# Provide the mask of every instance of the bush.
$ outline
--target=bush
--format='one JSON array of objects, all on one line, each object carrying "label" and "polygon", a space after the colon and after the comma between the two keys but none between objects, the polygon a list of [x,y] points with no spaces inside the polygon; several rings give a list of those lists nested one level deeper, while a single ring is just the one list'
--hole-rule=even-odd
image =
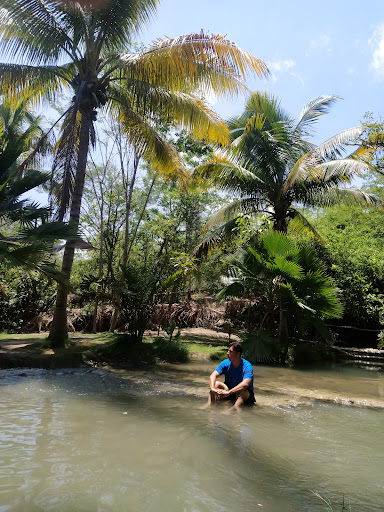
[{"label": "bush", "polygon": [[295,365],[303,365],[323,362],[333,360],[333,355],[329,346],[321,343],[301,342],[297,342],[290,347],[289,353]]},{"label": "bush", "polygon": [[189,354],[187,348],[183,346],[181,342],[177,340],[171,340],[161,337],[157,337],[154,342],[153,345],[156,357],[161,361],[165,362],[174,363],[178,362],[180,363],[187,362],[189,358]]},{"label": "bush", "polygon": [[33,325],[36,315],[41,312],[48,312],[54,305],[57,285],[54,281],[34,271],[28,271],[18,268],[6,269],[0,265],[0,330],[12,332],[25,331],[33,328],[37,331],[37,324]]},{"label": "bush", "polygon": [[97,351],[97,356],[103,360],[124,363],[135,366],[154,364],[156,360],[153,346],[142,342],[136,338],[124,333],[125,334],[114,334],[111,342],[101,347]]}]

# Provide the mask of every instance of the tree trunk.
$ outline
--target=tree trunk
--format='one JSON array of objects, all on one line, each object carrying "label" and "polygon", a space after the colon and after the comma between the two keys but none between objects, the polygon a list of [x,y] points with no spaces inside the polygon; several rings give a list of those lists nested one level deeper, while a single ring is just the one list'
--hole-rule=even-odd
[{"label": "tree trunk", "polygon": [[286,312],[281,304],[280,306],[279,319],[278,337],[280,345],[283,349],[282,354],[282,362],[285,363],[287,359],[288,353],[289,342],[288,325],[287,321]]},{"label": "tree trunk", "polygon": [[127,254],[127,260],[128,260],[130,253],[131,250],[136,237],[139,226],[143,217],[148,204],[153,187],[157,178],[157,177],[156,173],[153,178],[148,192],[145,201],[144,205],[141,212],[140,216],[133,233],[131,239],[128,249]]},{"label": "tree trunk", "polygon": [[104,221],[103,217],[104,213],[104,197],[102,184],[100,184],[100,193],[101,197],[100,204],[100,215],[101,219],[100,222],[100,245],[99,256],[98,277],[98,281],[95,300],[93,317],[92,328],[92,333],[96,333],[97,331],[98,304],[101,291],[101,281],[103,273],[103,255],[104,233]]},{"label": "tree trunk", "polygon": [[275,216],[273,227],[274,231],[277,231],[282,233],[287,234],[287,221],[285,217],[281,218],[276,218]]},{"label": "tree trunk", "polygon": [[129,184],[129,190],[125,189],[126,199],[125,225],[124,241],[123,258],[122,263],[123,267],[126,267],[128,260],[128,247],[130,231],[130,226],[129,224],[131,212],[132,198],[136,177],[138,167],[140,158],[135,150],[134,154],[133,171],[132,177]]},{"label": "tree trunk", "polygon": [[[72,198],[70,214],[70,223],[79,226],[81,203],[83,192],[87,160],[88,153],[92,111],[82,111],[81,125],[77,167],[76,171],[75,184]],[[67,303],[68,289],[59,283],[56,299],[56,304],[53,319],[50,330],[49,339],[53,348],[59,348],[64,347],[68,339],[67,318]],[[66,274],[69,280],[71,276],[74,254],[74,247],[72,241],[67,241],[64,252],[62,266],[62,272]]]}]

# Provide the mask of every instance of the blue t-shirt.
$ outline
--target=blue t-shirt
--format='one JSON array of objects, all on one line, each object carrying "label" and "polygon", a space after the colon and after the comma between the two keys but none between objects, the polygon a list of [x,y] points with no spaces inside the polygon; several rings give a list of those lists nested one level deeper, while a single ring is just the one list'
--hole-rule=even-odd
[{"label": "blue t-shirt", "polygon": [[220,363],[216,370],[220,375],[224,374],[225,378],[225,384],[231,389],[247,378],[251,379],[248,389],[253,392],[253,369],[251,363],[245,359],[241,358],[241,362],[236,369],[229,360],[230,359],[226,359]]}]

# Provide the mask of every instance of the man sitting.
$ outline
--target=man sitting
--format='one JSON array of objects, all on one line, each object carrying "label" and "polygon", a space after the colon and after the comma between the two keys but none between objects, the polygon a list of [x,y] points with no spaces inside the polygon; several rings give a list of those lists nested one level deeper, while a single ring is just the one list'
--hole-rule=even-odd
[{"label": "man sitting", "polygon": [[[228,358],[221,362],[217,368],[212,373],[209,378],[210,390],[207,406],[217,402],[219,400],[230,400],[233,404],[233,408],[237,409],[243,405],[253,405],[255,401],[253,390],[253,369],[250,362],[242,358],[242,347],[240,343],[236,342],[232,342],[229,346],[227,353]],[[218,377],[224,373],[225,378],[225,382],[217,381]]]}]

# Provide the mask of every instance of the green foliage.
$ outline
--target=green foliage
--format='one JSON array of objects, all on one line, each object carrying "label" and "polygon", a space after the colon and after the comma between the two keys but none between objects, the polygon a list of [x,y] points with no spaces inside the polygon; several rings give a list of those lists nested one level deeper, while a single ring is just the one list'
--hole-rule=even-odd
[{"label": "green foliage", "polygon": [[346,130],[316,147],[309,140],[314,125],[318,118],[328,111],[337,98],[336,96],[321,96],[305,105],[297,122],[293,122],[291,116],[284,112],[276,98],[265,93],[255,92],[248,99],[244,112],[228,121],[233,139],[231,146],[197,167],[194,172],[194,176],[209,185],[231,193],[232,201],[214,214],[205,226],[207,230],[214,228],[200,248],[204,254],[212,247],[230,240],[235,232],[238,215],[263,216],[271,221],[274,230],[286,232],[289,224],[299,230],[309,230],[320,236],[297,207],[316,206],[326,206],[334,204],[376,204],[380,202],[375,196],[345,187],[357,173],[370,169],[370,164],[360,158],[359,148],[354,154],[343,158],[345,152],[350,144],[354,144],[365,130],[365,126]]},{"label": "green foliage", "polygon": [[302,342],[296,340],[289,348],[289,358],[293,361],[295,365],[305,365],[327,361],[331,361],[335,355],[331,351],[329,346],[321,343],[316,343],[308,341],[300,341]]},{"label": "green foliage", "polygon": [[[173,320],[168,326],[162,326],[161,328],[168,334],[169,338],[169,342],[172,342],[174,332],[176,328],[176,324]],[[180,335],[180,329],[178,329],[178,331],[175,336],[175,339],[179,339]]]},{"label": "green foliage", "polygon": [[370,173],[370,177],[372,177],[374,182],[376,176],[377,177],[381,176],[382,181],[382,174],[377,173],[384,173],[384,122],[382,118],[380,119],[375,118],[372,112],[366,112],[363,122],[367,129],[361,138],[361,142],[368,150],[367,159],[374,168],[376,172]]},{"label": "green foliage", "polygon": [[188,350],[179,340],[175,339],[166,339],[161,337],[157,337],[153,344],[156,356],[157,359],[163,362],[176,363],[180,363],[187,362],[189,358]]},{"label": "green foliage", "polygon": [[[21,329],[24,330],[31,327],[31,323],[39,312],[43,312],[50,311],[54,304],[56,287],[54,281],[43,276],[37,272],[27,272],[20,268],[16,268],[6,269],[0,266],[0,330],[12,331]],[[33,326],[36,330],[37,325]]]},{"label": "green foliage", "polygon": [[274,322],[278,322],[280,340],[288,338],[288,327],[285,320],[289,318],[290,337],[312,336],[316,333],[326,339],[330,339],[330,333],[325,324],[325,318],[340,318],[343,310],[334,281],[326,275],[324,266],[309,247],[297,244],[283,233],[271,232],[266,234],[257,241],[254,246],[241,249],[229,260],[229,283],[218,295],[219,299],[234,296],[243,296],[259,300],[258,309],[263,311],[263,317],[258,325],[261,330],[266,325],[269,331],[273,331]]},{"label": "green foliage", "polygon": [[41,208],[35,203],[22,196],[43,184],[49,179],[49,175],[31,167],[33,163],[38,163],[36,149],[41,149],[41,140],[37,137],[42,134],[38,118],[34,117],[27,109],[27,100],[16,102],[13,98],[4,99],[0,107],[0,263],[9,267],[25,267],[31,269],[36,269],[58,280],[65,281],[65,276],[59,272],[49,259],[55,241],[62,238],[76,238],[76,229],[57,222],[48,222],[49,212],[48,208]]},{"label": "green foliage", "polygon": [[383,212],[378,209],[347,208],[341,206],[326,210],[314,219],[315,226],[321,231],[326,242],[326,246],[315,245],[315,249],[327,266],[329,271],[335,280],[342,293],[342,299],[344,306],[344,312],[343,321],[344,325],[375,329],[384,322],[384,233]]},{"label": "green foliage", "polygon": [[126,329],[132,339],[136,339],[142,341],[144,331],[147,329],[153,299],[156,289],[156,276],[152,268],[144,265],[135,265],[131,264],[122,269],[123,286],[117,289],[117,303],[121,318],[126,325]]},{"label": "green foliage", "polygon": [[144,364],[154,364],[158,362],[179,363],[188,361],[189,355],[187,347],[177,340],[169,340],[158,336],[152,343],[143,343],[134,336],[127,334],[114,334],[109,342],[97,348],[93,348],[93,351],[100,359],[108,361],[117,361],[121,364],[126,364],[136,366],[140,366]]},{"label": "green foliage", "polygon": [[271,333],[261,329],[256,333],[245,333],[241,336],[243,344],[244,357],[251,362],[257,364],[261,364],[277,362],[281,353],[281,347],[280,347],[277,339]]},{"label": "green foliage", "polygon": [[156,358],[152,344],[143,343],[133,336],[133,337],[129,334],[113,334],[112,340],[94,351],[98,358],[107,361],[117,361],[121,365],[126,364],[136,366],[155,364]]},{"label": "green foliage", "polygon": [[178,152],[182,154],[184,159],[189,166],[193,167],[205,160],[212,155],[213,151],[212,146],[204,141],[205,140],[200,141],[195,139],[188,133],[182,131],[180,132],[176,132],[174,136],[172,136],[170,140]]}]

